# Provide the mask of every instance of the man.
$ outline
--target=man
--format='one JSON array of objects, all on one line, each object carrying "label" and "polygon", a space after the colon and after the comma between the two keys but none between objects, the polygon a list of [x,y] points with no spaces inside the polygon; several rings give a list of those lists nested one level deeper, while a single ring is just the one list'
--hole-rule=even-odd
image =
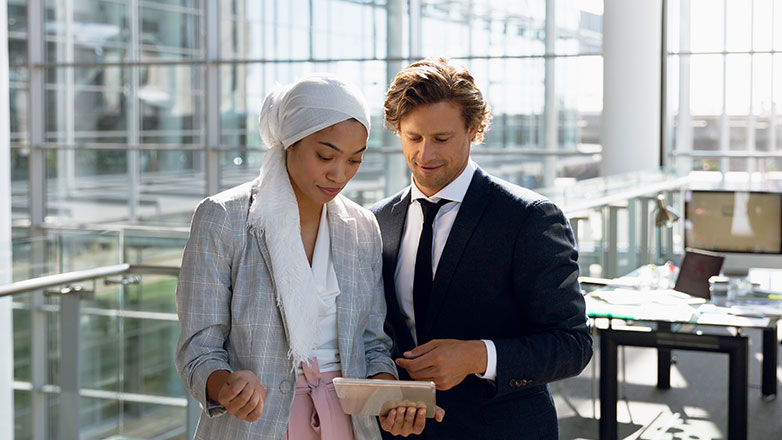
[{"label": "man", "polygon": [[400,136],[403,153],[413,175],[413,185],[372,207],[381,228],[386,299],[388,305],[387,330],[394,340],[393,355],[404,378],[435,381],[438,405],[446,411],[442,423],[428,423],[421,437],[429,439],[555,439],[559,437],[556,411],[547,383],[579,374],[592,357],[592,346],[578,280],[577,251],[572,229],[560,209],[540,195],[488,175],[470,159],[470,143],[481,142],[490,120],[490,110],[469,72],[444,58],[428,58],[403,68],[390,86],[385,104],[386,125]]}]

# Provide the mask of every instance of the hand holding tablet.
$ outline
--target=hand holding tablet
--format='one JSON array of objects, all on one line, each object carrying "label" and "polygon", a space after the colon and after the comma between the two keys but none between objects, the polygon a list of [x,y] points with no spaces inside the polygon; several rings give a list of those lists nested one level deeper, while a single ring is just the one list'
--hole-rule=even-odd
[{"label": "hand holding tablet", "polygon": [[435,405],[435,384],[430,381],[406,381],[375,379],[334,378],[333,383],[344,412],[348,414],[379,416],[380,425],[382,429],[394,435],[406,436],[412,434],[419,434],[424,430],[427,418],[433,418],[438,422],[442,422],[444,415],[444,411]]},{"label": "hand holding tablet", "polygon": [[333,380],[336,392],[345,413],[358,415],[385,416],[392,409],[400,407],[409,407],[426,408],[426,418],[435,417],[435,383],[428,381],[408,381],[373,379],[366,379],[344,378],[340,377]]}]

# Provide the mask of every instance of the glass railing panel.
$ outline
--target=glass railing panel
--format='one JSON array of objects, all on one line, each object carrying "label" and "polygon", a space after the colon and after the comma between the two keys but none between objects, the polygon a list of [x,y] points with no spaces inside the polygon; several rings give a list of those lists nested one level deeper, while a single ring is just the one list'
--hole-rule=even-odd
[{"label": "glass railing panel", "polygon": [[123,324],[124,328],[123,349],[123,365],[125,376],[132,379],[123,383],[125,392],[151,395],[165,397],[176,397],[185,398],[186,394],[175,368],[175,349],[179,334],[179,322],[148,319],[135,319],[125,318]]},{"label": "glass railing panel", "polygon": [[[130,402],[123,402],[118,413],[119,417],[119,438],[136,439],[186,440],[186,427],[184,423],[186,416],[186,408],[181,406],[163,405],[152,403]],[[95,440],[107,438],[103,436],[86,437]]]},{"label": "glass railing panel", "polygon": [[[186,428],[187,395],[175,370],[174,356],[179,330],[175,304],[176,275],[141,274],[110,277],[108,285],[103,279],[74,283],[84,288],[80,300],[78,377],[80,389],[79,402],[62,402],[60,395],[63,341],[74,335],[63,334],[61,324],[63,295],[39,292],[20,293],[13,296],[15,420],[15,438],[20,439],[33,438],[34,429],[47,430],[46,438],[56,439],[61,405],[78,405],[80,437],[92,439],[112,437],[133,438],[183,438]],[[51,242],[61,245],[62,267],[77,267],[81,263],[70,260],[84,257],[82,247],[84,236],[66,234]],[[177,252],[163,246],[150,254],[155,258]],[[44,421],[38,420],[44,407]],[[99,236],[93,242],[102,243]]]},{"label": "glass railing panel", "polygon": [[[153,230],[142,230],[124,229],[123,234],[123,262],[138,265],[169,266],[179,267],[181,263],[185,245],[189,236],[189,218],[186,224],[182,227]],[[195,209],[197,203],[192,206]]]}]

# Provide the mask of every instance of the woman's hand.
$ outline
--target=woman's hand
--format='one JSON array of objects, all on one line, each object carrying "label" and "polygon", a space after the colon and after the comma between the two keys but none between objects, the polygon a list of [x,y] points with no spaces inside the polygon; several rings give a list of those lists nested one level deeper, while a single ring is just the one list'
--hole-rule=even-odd
[{"label": "woman's hand", "polygon": [[[426,420],[426,409],[413,407],[398,407],[400,408],[391,409],[386,416],[379,416],[380,424],[382,429],[396,436],[401,436],[406,437],[411,434],[421,434],[425,428]],[[438,423],[442,421],[445,413],[440,407],[435,407],[435,419]]]},{"label": "woman's hand", "polygon": [[208,398],[218,402],[225,407],[227,412],[242,420],[249,422],[255,422],[262,416],[266,394],[265,388],[261,385],[259,379],[252,371],[244,370],[231,373],[225,370],[219,370],[211,373],[207,381],[207,390]]}]

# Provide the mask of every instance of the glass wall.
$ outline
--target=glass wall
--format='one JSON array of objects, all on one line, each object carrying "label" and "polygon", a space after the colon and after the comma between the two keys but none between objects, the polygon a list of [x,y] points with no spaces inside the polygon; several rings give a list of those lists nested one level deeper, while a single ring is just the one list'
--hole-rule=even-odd
[{"label": "glass wall", "polygon": [[[11,100],[13,215],[18,224],[66,225],[115,223],[185,226],[198,199],[256,177],[264,150],[258,134],[257,114],[264,96],[275,84],[287,83],[310,71],[330,71],[358,84],[368,97],[374,126],[368,157],[348,193],[366,205],[409,183],[396,138],[381,127],[384,93],[394,74],[408,62],[432,55],[451,56],[471,69],[492,106],[495,121],[482,146],[476,147],[475,156],[482,166],[510,180],[533,187],[596,176],[598,167],[600,114],[602,105],[602,0],[462,1],[427,0],[423,2],[322,0],[275,1],[131,0],[8,0]],[[30,41],[27,30],[37,23],[46,32]],[[31,218],[31,204],[44,207],[40,218]],[[44,11],[39,18],[28,12],[40,3]],[[34,167],[36,153],[46,166]],[[41,73],[43,81],[30,80],[31,74]],[[40,92],[43,104],[32,104]],[[42,45],[41,54],[29,48]]]},{"label": "glass wall", "polygon": [[[493,108],[493,123],[483,145],[474,146],[473,158],[490,173],[531,188],[564,184],[598,175],[602,102],[602,0],[424,0],[417,2],[393,0],[8,0],[14,278],[20,280],[41,275],[119,263],[179,265],[192,212],[201,198],[257,177],[264,152],[256,122],[263,98],[271,88],[313,71],[330,71],[358,85],[369,100],[373,128],[363,166],[344,194],[367,206],[410,183],[397,137],[383,129],[382,112],[385,91],[400,67],[426,56],[448,56],[469,67]],[[92,298],[82,302],[80,423],[83,438],[127,437],[184,438],[186,397],[172,364],[177,332],[172,277],[144,275],[138,284],[98,284]],[[22,295],[14,305],[16,439],[34,438],[38,428],[56,439],[58,398],[59,300],[56,296]],[[30,372],[35,359],[46,364],[42,372]],[[37,425],[36,411],[47,412],[42,428]],[[144,432],[145,425],[161,428],[154,432]]]},{"label": "glass wall", "polygon": [[670,134],[667,140],[668,159],[677,158],[676,164],[684,171],[756,172],[779,171],[782,167],[782,119],[779,115],[782,98],[782,15],[782,0],[674,0],[669,2],[667,38],[668,50],[667,65],[667,122]]}]

